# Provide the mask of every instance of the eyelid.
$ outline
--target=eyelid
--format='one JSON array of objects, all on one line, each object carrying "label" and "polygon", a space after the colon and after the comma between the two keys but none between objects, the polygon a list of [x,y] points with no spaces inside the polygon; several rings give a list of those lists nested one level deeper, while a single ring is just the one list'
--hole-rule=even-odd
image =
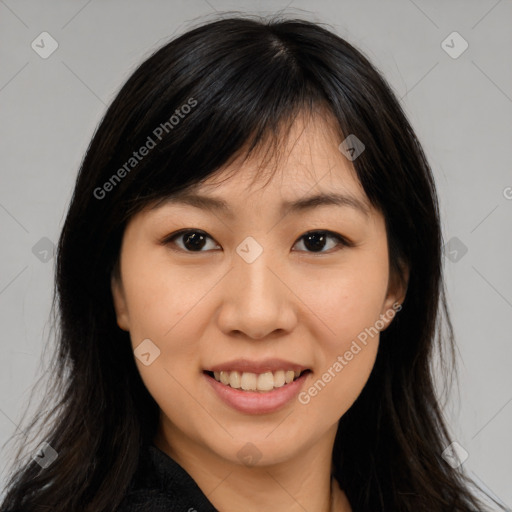
[{"label": "eyelid", "polygon": [[[170,245],[175,239],[184,234],[189,233],[198,233],[212,240],[218,244],[213,237],[203,230],[196,228],[184,228],[167,235],[162,239],[160,240],[159,244],[166,246]],[[178,247],[172,249],[179,252],[193,254],[197,254],[211,252],[209,251],[185,251]]]},{"label": "eyelid", "polygon": [[163,245],[165,245],[169,243],[175,238],[176,238],[180,235],[184,234],[188,232],[196,232],[204,235],[209,237],[213,239],[209,234],[204,231],[200,229],[194,228],[184,228],[169,234],[162,238],[159,243]]},{"label": "eyelid", "polygon": [[319,255],[326,255],[336,251],[340,250],[340,246],[343,247],[355,247],[356,244],[344,236],[336,232],[329,230],[325,229],[317,228],[308,231],[299,236],[299,238],[294,242],[294,246],[302,239],[308,235],[316,233],[321,233],[325,234],[329,237],[336,239],[338,243],[337,247],[333,248],[328,251],[321,251],[317,252],[311,251],[298,251],[306,254]]},{"label": "eyelid", "polygon": [[348,246],[354,246],[355,244],[350,240],[344,236],[336,232],[330,230],[318,228],[319,229],[313,229],[306,232],[301,235],[298,240],[301,238],[310,234],[317,233],[323,233],[327,234],[327,235],[337,239],[341,242]]},{"label": "eyelid", "polygon": [[[339,246],[351,247],[355,247],[356,244],[344,236],[331,230],[316,228],[308,231],[300,235],[294,243],[293,247],[302,239],[308,235],[316,233],[323,233],[337,240]],[[185,228],[165,236],[160,242],[161,245],[168,245],[176,238],[186,233],[192,232],[201,234],[217,243],[213,237],[203,230],[196,228]],[[172,249],[182,252],[193,254],[206,253],[211,251],[184,251],[180,248]],[[299,251],[308,254],[330,254],[330,251],[322,251],[318,252],[310,251]]]}]

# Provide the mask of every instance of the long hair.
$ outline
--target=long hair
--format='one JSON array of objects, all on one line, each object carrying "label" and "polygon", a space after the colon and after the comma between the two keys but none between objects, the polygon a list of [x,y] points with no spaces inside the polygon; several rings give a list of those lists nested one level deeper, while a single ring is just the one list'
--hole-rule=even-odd
[{"label": "long hair", "polygon": [[[454,356],[453,332],[447,309],[442,273],[442,238],[434,180],[423,150],[390,87],[362,53],[320,24],[298,19],[237,17],[208,22],[189,31],[157,50],[135,70],[108,108],[84,156],[58,245],[53,308],[58,307],[58,343],[52,371],[52,408],[42,408],[29,430],[40,420],[38,435],[59,455],[46,469],[30,458],[13,471],[1,511],[110,512],[118,506],[136,470],[142,448],[153,441],[158,421],[158,406],[145,387],[136,367],[128,333],[117,327],[110,286],[126,223],[145,206],[205,179],[240,155],[247,157],[258,148],[271,147],[278,153],[296,116],[322,106],[339,125],[340,142],[351,133],[365,144],[365,150],[352,164],[370,202],[385,216],[391,276],[403,280],[406,266],[409,270],[407,294],[400,313],[383,333],[373,372],[358,399],[340,420],[333,452],[334,477],[340,482],[355,512],[466,512],[484,509],[469,490],[467,476],[444,461],[441,453],[451,443],[434,384],[433,355]],[[142,158],[138,148],[148,149]]]}]

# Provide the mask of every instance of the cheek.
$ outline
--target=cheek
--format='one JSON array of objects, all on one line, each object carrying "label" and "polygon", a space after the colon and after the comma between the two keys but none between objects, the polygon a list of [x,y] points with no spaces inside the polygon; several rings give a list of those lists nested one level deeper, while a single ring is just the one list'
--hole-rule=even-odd
[{"label": "cheek", "polygon": [[[304,407],[308,418],[315,423],[331,425],[338,421],[349,409],[361,393],[371,373],[374,364],[379,342],[377,336],[366,346],[356,342],[348,351],[344,352],[340,359],[335,360],[325,368],[323,373],[312,376],[308,385],[299,396],[299,403]],[[346,359],[349,352],[351,359]]]},{"label": "cheek", "polygon": [[320,272],[311,274],[307,281],[297,279],[296,282],[302,282],[303,286],[300,294],[312,312],[326,328],[322,331],[328,335],[318,336],[330,354],[332,350],[342,353],[349,348],[351,341],[375,325],[380,316],[387,291],[388,277],[387,257],[386,252],[368,252],[355,253],[341,266],[333,268],[324,269]]},{"label": "cheek", "polygon": [[183,271],[176,266],[170,265],[165,256],[150,250],[144,251],[142,248],[126,258],[124,272],[126,277],[124,279],[132,337],[136,338],[141,336],[163,340],[171,336],[183,319],[194,313],[196,307],[207,290],[208,278],[194,279],[185,279]]},{"label": "cheek", "polygon": [[[343,416],[361,393],[373,369],[379,346],[379,331],[375,327],[375,320],[370,310],[362,308],[354,312],[351,306],[339,309],[337,316],[332,318],[332,323],[336,336],[323,337],[317,346],[317,369],[308,379],[307,385],[298,397],[299,404],[308,408],[307,415],[313,423],[324,424],[333,424]],[[378,311],[378,305],[376,301],[374,311]]]},{"label": "cheek", "polygon": [[307,283],[308,294],[307,303],[328,329],[321,329],[326,334],[317,336],[317,360],[320,370],[311,375],[307,386],[299,398],[299,403],[307,409],[312,421],[334,423],[347,411],[362,391],[372,371],[378,350],[379,340],[378,322],[387,291],[388,277],[387,254],[384,246],[383,250],[359,254],[337,270],[329,269],[329,278],[322,279],[317,275],[316,283]]},{"label": "cheek", "polygon": [[130,334],[133,350],[145,339],[150,339],[159,350],[159,354],[150,365],[146,366],[140,359],[135,359],[141,377],[150,394],[173,423],[179,425],[185,430],[192,431],[199,418],[205,421],[204,412],[195,402],[189,392],[196,377],[191,369],[196,368],[199,376],[197,330],[201,329],[200,322],[202,317],[209,318],[202,311],[202,304],[200,300],[208,288],[200,283],[186,283],[177,271],[147,260],[137,266],[137,272],[127,273],[125,289],[129,298]]},{"label": "cheek", "polygon": [[139,358],[135,360],[143,381],[157,402],[163,407],[169,396],[174,396],[174,403],[183,395],[180,383],[184,386],[193,378],[189,369],[198,367],[198,339],[197,332],[202,328],[201,321],[206,321],[209,317],[203,310],[201,299],[211,286],[206,278],[192,282],[183,279],[183,273],[159,258],[146,257],[151,254],[148,250],[144,259],[140,253],[125,258],[124,283],[130,320],[130,336],[133,350],[136,350],[143,340],[149,339],[156,347],[154,352],[159,354],[148,367]]}]

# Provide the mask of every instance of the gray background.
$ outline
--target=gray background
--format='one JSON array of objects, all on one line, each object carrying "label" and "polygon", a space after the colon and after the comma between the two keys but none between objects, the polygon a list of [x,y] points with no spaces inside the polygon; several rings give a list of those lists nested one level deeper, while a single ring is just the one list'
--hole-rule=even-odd
[{"label": "gray background", "polygon": [[[449,301],[459,349],[460,396],[455,389],[446,410],[454,438],[469,454],[463,468],[503,503],[512,508],[512,382],[510,363],[512,356],[512,273],[510,264],[512,251],[512,153],[510,136],[512,124],[512,4],[511,0],[451,1],[403,0],[389,1],[303,0],[267,2],[241,2],[216,0],[158,1],[46,1],[0,0],[0,145],[2,158],[0,169],[0,321],[2,326],[0,380],[0,446],[16,430],[36,377],[42,373],[41,351],[50,334],[49,323],[53,274],[52,242],[56,244],[81,158],[108,103],[139,62],[167,40],[219,11],[236,10],[260,15],[286,8],[285,13],[326,23],[368,55],[392,85],[420,138],[435,174],[440,196],[444,238],[449,243],[445,272]],[[443,41],[455,30],[470,44],[466,51],[454,59],[444,50]],[[30,46],[33,41],[42,46],[40,34],[46,30],[58,43],[58,49],[45,60]],[[7,445],[0,452],[2,476],[9,453]],[[455,51],[462,48],[460,39],[446,42]]]}]

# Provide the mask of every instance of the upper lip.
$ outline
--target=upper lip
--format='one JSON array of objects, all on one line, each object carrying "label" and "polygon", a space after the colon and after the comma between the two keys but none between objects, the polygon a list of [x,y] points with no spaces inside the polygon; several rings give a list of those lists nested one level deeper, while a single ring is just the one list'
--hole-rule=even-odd
[{"label": "upper lip", "polygon": [[268,372],[274,372],[280,370],[288,370],[299,371],[301,372],[308,369],[307,367],[300,364],[280,359],[266,359],[259,361],[254,361],[246,359],[238,359],[211,366],[205,369],[205,371],[219,372],[222,371],[237,371],[242,373],[245,372],[258,374]]}]

